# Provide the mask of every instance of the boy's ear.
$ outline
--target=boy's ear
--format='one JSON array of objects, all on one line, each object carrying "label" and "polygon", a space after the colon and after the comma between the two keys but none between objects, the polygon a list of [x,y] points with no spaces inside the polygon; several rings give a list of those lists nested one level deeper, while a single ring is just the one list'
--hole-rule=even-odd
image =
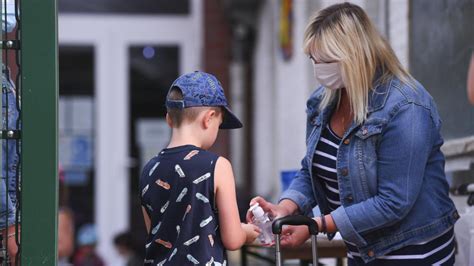
[{"label": "boy's ear", "polygon": [[216,116],[216,114],[215,110],[210,109],[210,110],[205,111],[202,122],[203,124],[204,129],[206,129],[210,127],[210,124],[213,118],[214,120]]},{"label": "boy's ear", "polygon": [[172,128],[173,128],[173,123],[168,113],[166,115],[166,121],[169,127]]}]

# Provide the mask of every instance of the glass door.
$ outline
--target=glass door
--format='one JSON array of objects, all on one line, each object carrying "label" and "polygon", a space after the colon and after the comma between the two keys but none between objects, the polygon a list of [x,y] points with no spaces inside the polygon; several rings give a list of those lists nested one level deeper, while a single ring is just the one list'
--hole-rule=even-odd
[{"label": "glass door", "polygon": [[139,177],[144,164],[166,146],[170,137],[170,130],[165,120],[166,110],[164,104],[167,92],[170,85],[179,74],[179,65],[180,49],[179,45],[149,44],[147,45],[131,45],[128,50],[129,60],[129,95],[130,115],[129,119],[130,125],[130,155],[134,160],[134,164],[131,165],[130,172],[130,193],[131,197],[130,204],[130,232],[137,237],[137,241],[143,243],[145,240],[145,231],[139,198]]},{"label": "glass door", "polygon": [[72,211],[74,219],[75,231],[85,224],[94,222],[94,144],[95,140],[94,134],[94,46],[72,46],[64,45],[59,47],[59,88],[60,92],[59,105],[59,154],[60,176],[59,209],[68,209]]}]

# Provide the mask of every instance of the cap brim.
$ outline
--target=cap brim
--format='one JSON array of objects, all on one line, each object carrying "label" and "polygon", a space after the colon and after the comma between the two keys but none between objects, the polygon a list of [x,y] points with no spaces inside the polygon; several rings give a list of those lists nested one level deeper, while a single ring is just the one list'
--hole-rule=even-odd
[{"label": "cap brim", "polygon": [[220,129],[234,129],[241,128],[244,126],[243,125],[239,119],[234,115],[228,107],[224,106],[223,105],[224,114],[223,121],[221,125],[220,124]]}]

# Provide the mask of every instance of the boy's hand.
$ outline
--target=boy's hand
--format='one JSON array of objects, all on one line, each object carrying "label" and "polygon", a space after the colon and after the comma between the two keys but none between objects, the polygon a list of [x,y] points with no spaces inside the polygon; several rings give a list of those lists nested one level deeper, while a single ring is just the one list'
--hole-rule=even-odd
[{"label": "boy's hand", "polygon": [[256,226],[252,224],[246,224],[242,223],[242,229],[245,231],[246,235],[246,244],[249,244],[254,242],[261,232],[261,230]]}]

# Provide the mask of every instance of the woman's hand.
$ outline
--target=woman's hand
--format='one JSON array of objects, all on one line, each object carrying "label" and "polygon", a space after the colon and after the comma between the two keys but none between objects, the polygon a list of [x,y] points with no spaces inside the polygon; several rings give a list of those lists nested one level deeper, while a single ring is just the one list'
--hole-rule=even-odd
[{"label": "woman's hand", "polygon": [[301,246],[310,236],[309,231],[307,226],[284,226],[282,231],[281,238],[281,242],[280,242],[282,247],[286,247],[293,248]]},{"label": "woman's hand", "polygon": [[[272,220],[273,219],[274,219],[292,214],[295,211],[291,211],[291,209],[281,204],[276,205],[271,203],[267,201],[263,198],[259,196],[257,196],[250,201],[250,206],[255,205],[253,204],[258,203],[261,208],[266,212],[268,213]],[[246,217],[247,222],[250,223],[252,222],[253,215],[251,211],[248,211]],[[295,207],[295,209],[297,209],[296,204],[292,203]],[[285,200],[281,202],[288,201],[290,200]]]}]

